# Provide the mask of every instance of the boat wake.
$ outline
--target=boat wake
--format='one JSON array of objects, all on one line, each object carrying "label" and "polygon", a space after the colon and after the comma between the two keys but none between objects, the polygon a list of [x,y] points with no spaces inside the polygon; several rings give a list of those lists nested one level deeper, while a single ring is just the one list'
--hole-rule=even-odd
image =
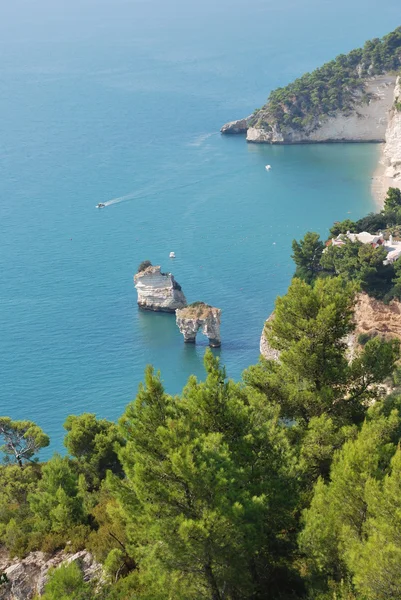
[{"label": "boat wake", "polygon": [[[185,183],[169,187],[165,187],[166,183],[173,181],[172,179],[168,179],[162,182],[158,182],[156,190],[154,187],[148,188],[148,191],[142,189],[138,191],[127,194],[101,203],[102,207],[108,207],[123,202],[133,200],[141,200],[147,198],[156,197],[167,192],[176,191],[192,187],[211,180],[223,178],[229,175],[232,171],[218,173]],[[247,166],[242,168],[238,169],[236,173],[247,170]]]}]

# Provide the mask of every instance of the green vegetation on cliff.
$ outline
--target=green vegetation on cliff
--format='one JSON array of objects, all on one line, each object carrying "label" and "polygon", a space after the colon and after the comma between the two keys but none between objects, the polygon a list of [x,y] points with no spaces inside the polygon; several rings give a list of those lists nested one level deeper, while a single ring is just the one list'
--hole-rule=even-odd
[{"label": "green vegetation on cliff", "polygon": [[294,129],[304,129],[312,126],[315,120],[323,117],[332,115],[339,110],[346,113],[352,110],[356,102],[369,102],[369,97],[365,94],[364,84],[365,78],[397,70],[401,67],[401,27],[399,27],[381,39],[376,38],[366,42],[363,48],[356,49],[345,55],[341,54],[335,59],[325,64],[311,73],[307,73],[285,87],[274,90],[270,95],[266,104],[259,110],[254,113],[251,125],[268,129],[273,125],[280,130],[290,127]]}]

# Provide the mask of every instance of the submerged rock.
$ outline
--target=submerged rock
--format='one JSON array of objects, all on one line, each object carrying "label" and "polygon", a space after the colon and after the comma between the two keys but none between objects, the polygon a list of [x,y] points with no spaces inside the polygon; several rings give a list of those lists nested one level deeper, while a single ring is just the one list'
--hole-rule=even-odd
[{"label": "submerged rock", "polygon": [[196,336],[200,328],[203,334],[208,337],[210,347],[221,347],[220,328],[220,324],[221,310],[210,306],[202,302],[196,302],[184,308],[176,311],[176,321],[181,333],[183,334],[185,343],[196,343]]},{"label": "submerged rock", "polygon": [[149,265],[148,267],[138,272],[134,277],[134,284],[138,294],[138,305],[141,309],[156,311],[174,313],[176,309],[180,309],[188,305],[184,294],[181,289],[181,286],[175,281],[174,276],[170,273],[162,273],[160,266],[155,266]]}]

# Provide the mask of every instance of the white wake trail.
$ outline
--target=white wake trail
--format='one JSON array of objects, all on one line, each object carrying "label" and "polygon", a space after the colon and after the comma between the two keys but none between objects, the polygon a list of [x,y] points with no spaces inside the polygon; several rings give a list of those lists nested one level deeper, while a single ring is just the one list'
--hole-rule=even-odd
[{"label": "white wake trail", "polygon": [[137,192],[134,192],[123,196],[112,199],[103,203],[105,204],[103,205],[108,206],[112,205],[125,201],[130,200],[135,198],[138,194]]}]

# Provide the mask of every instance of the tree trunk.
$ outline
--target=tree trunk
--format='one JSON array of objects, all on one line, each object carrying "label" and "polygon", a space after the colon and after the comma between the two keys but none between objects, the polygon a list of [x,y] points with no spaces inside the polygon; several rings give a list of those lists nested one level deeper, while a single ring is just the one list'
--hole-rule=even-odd
[{"label": "tree trunk", "polygon": [[204,570],[206,575],[206,578],[210,588],[212,594],[211,598],[213,599],[211,600],[222,600],[212,569],[210,563],[209,563],[204,566]]}]

